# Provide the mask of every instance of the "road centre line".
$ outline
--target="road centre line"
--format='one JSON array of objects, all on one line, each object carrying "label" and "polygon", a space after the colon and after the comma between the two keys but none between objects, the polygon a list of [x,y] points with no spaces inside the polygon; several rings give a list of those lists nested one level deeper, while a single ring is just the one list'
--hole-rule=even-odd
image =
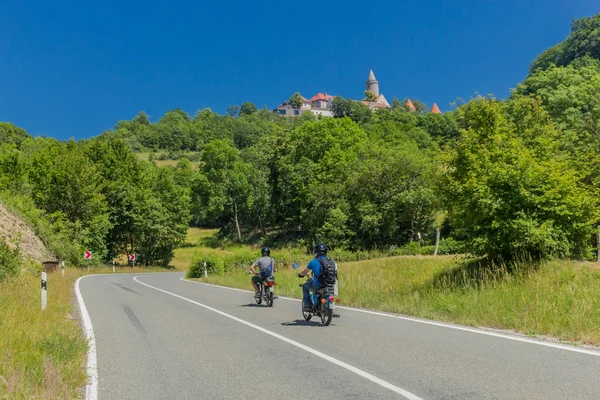
[{"label": "road centre line", "polygon": [[268,330],[244,320],[211,307],[179,295],[147,284],[138,280],[136,275],[133,279],[138,283],[145,286],[199,306],[231,319],[252,328],[288,343],[341,367],[367,379],[410,400],[424,400],[419,397],[403,389],[377,377],[335,358],[320,352],[312,348],[281,335]]}]

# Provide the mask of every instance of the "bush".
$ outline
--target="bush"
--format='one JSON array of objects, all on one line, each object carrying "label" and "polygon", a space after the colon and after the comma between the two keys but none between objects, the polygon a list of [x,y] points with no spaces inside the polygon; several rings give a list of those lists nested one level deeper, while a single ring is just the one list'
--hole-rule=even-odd
[{"label": "bush", "polygon": [[187,273],[186,277],[191,278],[199,278],[204,276],[204,261],[207,265],[207,272],[210,274],[223,275],[225,271],[224,263],[222,258],[214,254],[204,254],[200,255],[196,255],[192,261]]},{"label": "bush", "polygon": [[0,282],[9,277],[14,276],[18,274],[21,263],[20,252],[18,248],[12,249],[4,242],[0,240]]},{"label": "bush", "polygon": [[464,253],[465,246],[464,243],[455,239],[450,237],[451,238],[447,238],[441,239],[439,245],[438,250],[438,254],[441,255],[457,254]]},{"label": "bush", "polygon": [[249,249],[244,249],[237,251],[230,255],[225,256],[222,258],[225,272],[233,271],[237,269],[241,269],[245,264],[248,268],[258,257],[257,252]]}]

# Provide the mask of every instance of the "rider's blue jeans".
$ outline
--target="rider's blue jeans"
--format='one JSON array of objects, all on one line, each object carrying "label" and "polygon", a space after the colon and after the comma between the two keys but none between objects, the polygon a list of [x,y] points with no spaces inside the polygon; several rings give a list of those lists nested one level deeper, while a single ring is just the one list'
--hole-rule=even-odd
[{"label": "rider's blue jeans", "polygon": [[315,285],[312,280],[307,282],[303,285],[303,303],[305,307],[311,307],[313,306],[311,296],[310,297],[310,292],[317,292],[315,291],[321,288],[321,286],[319,285]]}]

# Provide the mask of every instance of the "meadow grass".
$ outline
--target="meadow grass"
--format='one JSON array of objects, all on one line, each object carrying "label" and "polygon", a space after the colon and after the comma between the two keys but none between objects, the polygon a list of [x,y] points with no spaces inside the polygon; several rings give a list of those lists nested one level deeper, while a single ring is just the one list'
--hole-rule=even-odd
[{"label": "meadow grass", "polygon": [[[530,335],[551,336],[568,342],[600,345],[600,269],[599,264],[564,260],[554,260],[536,267],[525,266],[509,272],[504,268],[481,267],[455,256],[402,256],[398,257],[339,264],[339,297],[343,305],[386,311],[472,326],[510,329]],[[296,277],[298,270],[283,267],[276,275],[276,293],[280,295],[301,298],[301,291],[298,285],[302,280]],[[250,290],[250,277],[241,268],[223,275],[214,275],[200,281]]]},{"label": "meadow grass", "polygon": [[[176,166],[180,160],[168,160],[170,159],[160,160],[158,159],[159,153],[155,153],[154,161],[158,167],[172,166]],[[135,154],[139,160],[149,161],[150,152],[140,152]],[[190,162],[192,168],[198,168],[201,162],[195,161]]]},{"label": "meadow grass", "polygon": [[[47,310],[41,311],[41,293],[39,273],[26,272],[0,283],[0,399],[72,399],[81,397],[82,389],[86,383],[85,361],[88,347],[79,322],[77,307],[74,302],[74,282],[81,276],[88,274],[87,268],[80,269],[66,268],[64,279],[59,271],[47,274]],[[117,267],[116,273],[137,273],[166,271],[161,268],[141,268]],[[90,274],[112,273],[112,268],[92,268]]]}]

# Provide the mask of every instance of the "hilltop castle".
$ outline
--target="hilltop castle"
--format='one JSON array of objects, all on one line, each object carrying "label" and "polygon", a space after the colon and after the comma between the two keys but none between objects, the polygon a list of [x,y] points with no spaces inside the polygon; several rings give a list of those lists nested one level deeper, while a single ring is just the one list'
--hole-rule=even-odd
[{"label": "hilltop castle", "polygon": [[[273,112],[288,117],[298,116],[306,112],[310,112],[316,116],[333,117],[333,96],[326,93],[318,93],[308,100],[302,96],[302,106],[299,108],[294,108],[290,103],[289,99],[280,104]],[[374,96],[373,102],[367,99],[358,100],[373,111],[382,108],[392,108],[385,97],[379,90],[379,83],[375,77],[373,70],[371,68],[366,84],[366,90],[371,92]],[[435,102],[431,110],[431,113],[442,114],[439,108]],[[417,111],[409,98],[406,103],[410,111]]]}]

